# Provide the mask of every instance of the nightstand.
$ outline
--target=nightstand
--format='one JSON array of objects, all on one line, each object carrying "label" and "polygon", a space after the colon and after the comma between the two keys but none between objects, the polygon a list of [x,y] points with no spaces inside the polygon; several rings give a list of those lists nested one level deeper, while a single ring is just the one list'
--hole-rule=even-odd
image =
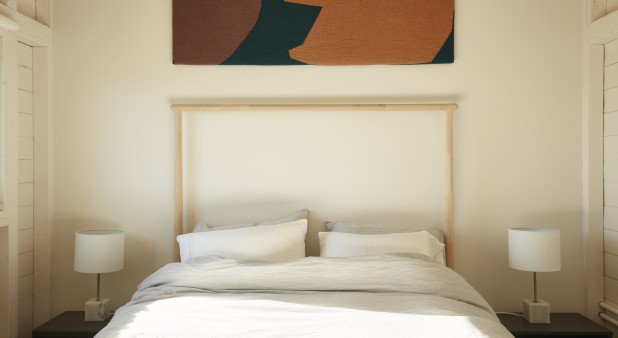
[{"label": "nightstand", "polygon": [[92,338],[108,324],[112,317],[111,315],[106,321],[97,322],[93,321],[84,321],[85,315],[84,311],[66,311],[38,327],[33,330],[32,334],[32,338]]},{"label": "nightstand", "polygon": [[547,324],[530,324],[522,317],[509,314],[497,314],[501,322],[516,338],[523,337],[529,338],[540,337],[581,337],[612,338],[612,332],[582,315],[577,313],[551,313],[550,317],[551,323]]}]

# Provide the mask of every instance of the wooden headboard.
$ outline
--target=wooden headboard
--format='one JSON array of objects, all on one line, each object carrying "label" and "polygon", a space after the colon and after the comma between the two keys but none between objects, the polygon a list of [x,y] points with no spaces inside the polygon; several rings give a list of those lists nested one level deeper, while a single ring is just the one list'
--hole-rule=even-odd
[{"label": "wooden headboard", "polygon": [[318,112],[434,112],[444,114],[444,170],[444,226],[444,236],[446,248],[446,255],[447,265],[452,268],[454,264],[453,254],[454,250],[453,235],[454,228],[453,201],[453,113],[459,107],[455,104],[193,104],[189,105],[173,104],[170,109],[175,113],[176,125],[175,187],[174,248],[174,259],[179,262],[180,258],[178,243],[175,238],[184,232],[184,218],[185,208],[183,204],[184,197],[183,166],[183,114],[194,112]]}]

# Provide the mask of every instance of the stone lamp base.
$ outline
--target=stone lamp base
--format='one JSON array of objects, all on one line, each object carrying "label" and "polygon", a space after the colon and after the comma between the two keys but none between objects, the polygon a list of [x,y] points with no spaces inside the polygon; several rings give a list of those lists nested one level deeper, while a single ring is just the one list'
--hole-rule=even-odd
[{"label": "stone lamp base", "polygon": [[525,299],[523,304],[524,306],[524,312],[523,310],[524,318],[530,323],[550,323],[550,308],[548,303],[542,300],[538,300],[536,301]]},{"label": "stone lamp base", "polygon": [[109,303],[110,299],[108,298],[102,298],[98,300],[96,298],[92,298],[85,302],[85,321],[103,321],[107,319],[110,315]]}]

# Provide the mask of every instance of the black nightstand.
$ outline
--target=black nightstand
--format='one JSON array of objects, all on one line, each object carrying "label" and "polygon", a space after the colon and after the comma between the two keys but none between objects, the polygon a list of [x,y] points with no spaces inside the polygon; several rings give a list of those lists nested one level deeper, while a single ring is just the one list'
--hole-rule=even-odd
[{"label": "black nightstand", "polygon": [[547,324],[530,324],[522,317],[509,314],[497,314],[501,322],[516,338],[523,337],[529,338],[554,336],[552,337],[581,337],[612,338],[612,332],[582,315],[577,313],[551,313],[550,317],[551,323]]},{"label": "black nightstand", "polygon": [[61,314],[38,327],[33,330],[32,335],[33,338],[92,338],[108,324],[112,317],[111,315],[106,321],[97,322],[95,321],[84,321],[85,316],[84,311],[68,311]]}]

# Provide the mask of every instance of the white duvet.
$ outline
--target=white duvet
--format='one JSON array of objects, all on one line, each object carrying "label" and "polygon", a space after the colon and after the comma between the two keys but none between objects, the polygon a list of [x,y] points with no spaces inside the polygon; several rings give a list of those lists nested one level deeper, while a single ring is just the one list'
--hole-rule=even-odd
[{"label": "white duvet", "polygon": [[281,263],[264,263],[232,260],[213,257],[196,258],[186,263],[170,263],[144,280],[130,302],[117,310],[112,322],[95,337],[364,337],[513,337],[500,323],[490,306],[464,279],[450,269],[419,256],[388,256],[336,258],[309,257]]}]

